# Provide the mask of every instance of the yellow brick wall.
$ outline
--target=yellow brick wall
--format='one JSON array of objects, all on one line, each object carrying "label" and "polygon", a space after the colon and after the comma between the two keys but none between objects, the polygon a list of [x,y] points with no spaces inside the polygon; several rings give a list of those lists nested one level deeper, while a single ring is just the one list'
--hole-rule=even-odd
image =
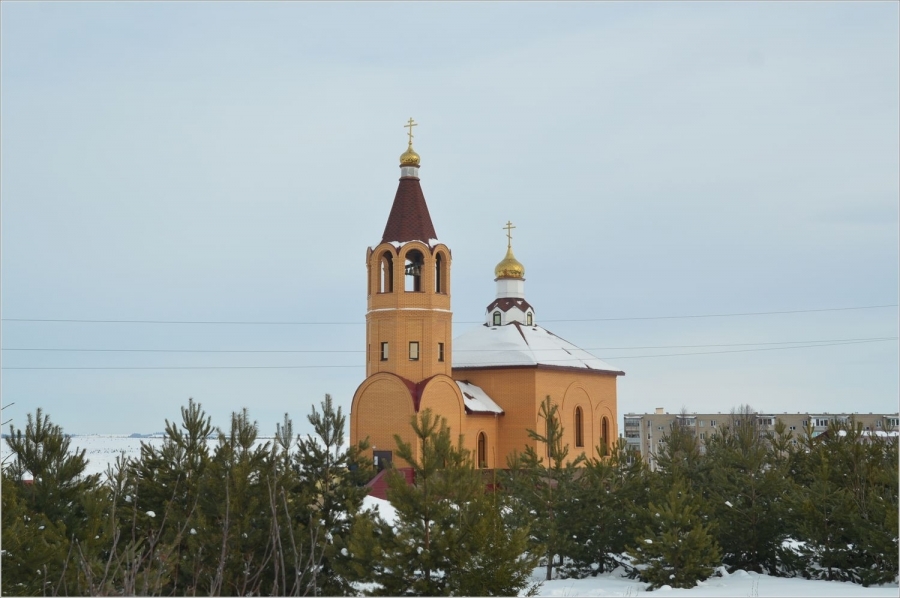
[{"label": "yellow brick wall", "polygon": [[398,468],[409,465],[396,457],[397,446],[393,434],[399,434],[404,441],[412,443],[417,452],[419,447],[411,426],[411,418],[415,415],[412,397],[406,385],[394,374],[380,373],[369,377],[360,386],[355,393],[351,407],[350,428],[350,441],[353,445],[368,437],[370,446],[369,458],[372,454],[372,450],[391,450],[394,454],[394,463]]},{"label": "yellow brick wall", "polygon": [[[497,419],[496,467],[506,467],[507,458],[515,451],[522,452],[527,445],[535,445],[527,436],[527,429],[542,431],[543,421],[538,419],[540,404],[548,394],[560,408],[561,423],[564,429],[563,443],[569,445],[569,458],[574,459],[583,451],[588,458],[596,455],[595,448],[599,444],[601,417],[608,417],[610,442],[614,445],[618,434],[616,422],[616,377],[593,372],[566,370],[526,368],[486,368],[476,370],[468,369],[454,371],[454,378],[468,381],[479,386],[504,409],[504,414]],[[574,417],[575,406],[582,406],[584,423],[584,447],[578,450],[575,446]]]},{"label": "yellow brick wall", "polygon": [[484,432],[486,439],[485,468],[505,467],[505,460],[499,451],[497,442],[498,434],[498,423],[502,420],[502,416],[491,414],[470,414],[465,417],[464,447],[471,451],[473,461],[476,467],[480,466],[478,460],[477,443],[478,435]]},{"label": "yellow brick wall", "polygon": [[455,443],[460,433],[464,433],[462,422],[465,415],[463,399],[458,387],[449,376],[437,376],[429,380],[422,392],[420,403],[420,412],[429,409],[437,416],[445,418],[451,431],[451,438]]},{"label": "yellow brick wall", "polygon": [[[451,370],[450,357],[452,349],[450,298],[450,252],[444,244],[438,244],[432,249],[423,243],[409,242],[399,250],[385,242],[367,253],[367,269],[369,273],[367,324],[367,377],[379,372],[391,372],[416,383],[437,374],[449,375]],[[404,263],[407,253],[415,249],[424,255],[421,292],[404,291]],[[394,284],[392,292],[379,292],[381,255],[389,251],[393,256]],[[435,259],[439,253],[444,259],[444,292],[435,292]],[[409,344],[412,340],[419,343],[419,360],[409,359]],[[388,361],[381,361],[381,342],[388,342],[389,356]],[[439,361],[439,342],[444,344],[444,361]]]},{"label": "yellow brick wall", "polygon": [[[617,422],[616,376],[587,371],[542,369],[538,371],[536,382],[536,406],[549,394],[552,401],[560,405],[560,418],[564,428],[563,443],[569,445],[569,458],[576,458],[580,451],[575,450],[574,413],[576,405],[582,405],[584,412],[584,452],[587,457],[596,456],[595,448],[600,444],[601,422],[604,415],[608,420],[610,446],[614,446],[618,435]],[[584,409],[585,401],[588,401],[589,409]]]},{"label": "yellow brick wall", "polygon": [[534,444],[529,440],[526,429],[535,427],[536,412],[534,388],[535,370],[530,368],[506,368],[502,369],[459,370],[454,372],[454,379],[466,380],[480,387],[504,410],[504,414],[497,418],[496,442],[491,442],[490,446],[496,447],[496,453],[489,448],[489,452],[496,455],[493,462],[496,467],[506,467],[507,457],[515,450],[522,452],[527,444]]},{"label": "yellow brick wall", "polygon": [[[549,384],[555,390],[564,385],[568,384],[562,394],[561,400],[556,399],[560,396],[550,392],[551,400],[559,406],[559,412],[560,422],[563,428],[563,446],[568,445],[569,449],[568,457],[573,459],[582,454],[586,457],[592,457],[596,443],[591,439],[595,438],[593,416],[593,410],[589,394],[582,381],[563,380],[554,380]],[[575,417],[575,409],[580,406],[582,410],[582,447],[576,446]]]}]

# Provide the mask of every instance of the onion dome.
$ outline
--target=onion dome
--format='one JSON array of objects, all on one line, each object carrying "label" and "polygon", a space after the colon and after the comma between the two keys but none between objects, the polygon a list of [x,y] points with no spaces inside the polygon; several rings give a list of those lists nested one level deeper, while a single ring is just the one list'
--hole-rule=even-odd
[{"label": "onion dome", "polygon": [[420,167],[420,156],[413,150],[412,143],[413,137],[412,128],[417,125],[411,117],[408,122],[403,128],[408,128],[408,148],[400,157],[400,167],[406,167],[411,166],[416,167]]},{"label": "onion dome", "polygon": [[505,278],[524,279],[525,270],[523,265],[516,259],[510,246],[508,249],[505,258],[495,266],[495,278]]},{"label": "onion dome", "polygon": [[502,261],[498,263],[495,269],[495,278],[503,278],[524,279],[525,270],[523,265],[516,259],[510,246],[508,249],[505,257]]},{"label": "onion dome", "polygon": [[508,244],[507,252],[505,258],[495,267],[495,275],[496,279],[515,279],[524,280],[524,275],[525,271],[524,267],[515,257],[511,248],[511,231],[514,227],[511,222],[507,222],[507,225],[504,227],[507,232]]},{"label": "onion dome", "polygon": [[407,150],[400,156],[400,166],[413,166],[417,167],[420,166],[420,158],[419,154],[414,151],[410,142]]}]

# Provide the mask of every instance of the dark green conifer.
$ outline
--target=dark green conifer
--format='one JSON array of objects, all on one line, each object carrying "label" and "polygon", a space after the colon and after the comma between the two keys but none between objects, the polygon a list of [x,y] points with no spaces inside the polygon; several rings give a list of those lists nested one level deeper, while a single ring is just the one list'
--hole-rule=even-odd
[{"label": "dark green conifer", "polygon": [[70,438],[38,408],[33,416],[29,413],[24,431],[10,427],[10,436],[6,439],[13,459],[3,470],[2,489],[2,593],[15,595],[30,594],[87,593],[91,592],[95,559],[86,558],[87,567],[79,568],[79,556],[82,551],[90,555],[97,545],[106,542],[103,513],[106,506],[97,475],[84,475],[87,462],[84,450],[72,452]]},{"label": "dark green conifer", "polygon": [[462,439],[453,444],[445,419],[436,417],[427,409],[411,422],[420,452],[397,436],[398,456],[412,467],[415,482],[408,484],[396,471],[390,476],[388,497],[398,514],[394,529],[383,523],[357,525],[349,546],[355,560],[370,559],[366,564],[373,568],[370,580],[379,585],[374,594],[431,596],[450,595],[503,595],[516,594],[527,585],[533,561],[525,556],[527,528],[513,529],[502,520],[503,497],[486,492],[485,481],[474,465],[470,452],[462,446]]},{"label": "dark green conifer", "polygon": [[585,460],[582,454],[567,462],[568,446],[562,444],[563,432],[557,406],[548,395],[539,408],[539,419],[544,421],[543,431],[528,430],[528,434],[535,444],[526,446],[524,453],[515,453],[508,461],[509,474],[505,476],[504,484],[514,498],[511,515],[516,521],[530,521],[529,545],[531,553],[542,555],[546,568],[545,580],[552,579],[553,570],[571,550],[572,544],[578,542],[569,526],[575,514],[569,515],[567,511],[577,497],[578,489],[575,480],[580,474],[577,467]]},{"label": "dark green conifer", "polygon": [[[787,529],[784,519],[788,516],[785,498],[792,490],[783,462],[773,458],[776,454],[757,424],[756,414],[752,409],[746,408],[734,415],[733,420],[742,419],[741,426],[724,425],[706,442],[708,475],[704,481],[711,518],[717,522],[716,536],[723,553],[723,561],[730,571],[740,569],[762,573],[777,574],[782,544],[787,537]],[[778,441],[782,446],[791,439],[789,433]]]},{"label": "dark green conifer", "polygon": [[629,551],[635,558],[641,580],[650,584],[649,589],[656,589],[666,585],[676,588],[691,588],[699,581],[707,579],[721,562],[720,550],[712,532],[711,525],[705,522],[700,514],[699,502],[680,477],[676,477],[663,501],[658,504],[651,502],[646,515],[651,522]]}]

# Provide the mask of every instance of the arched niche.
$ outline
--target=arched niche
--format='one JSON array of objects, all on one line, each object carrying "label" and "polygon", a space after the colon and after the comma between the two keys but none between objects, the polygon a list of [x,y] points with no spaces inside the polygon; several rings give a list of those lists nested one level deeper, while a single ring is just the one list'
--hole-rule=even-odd
[{"label": "arched niche", "polygon": [[378,280],[379,284],[378,289],[378,293],[392,293],[394,289],[394,253],[389,250],[385,250],[380,253],[378,261]]}]

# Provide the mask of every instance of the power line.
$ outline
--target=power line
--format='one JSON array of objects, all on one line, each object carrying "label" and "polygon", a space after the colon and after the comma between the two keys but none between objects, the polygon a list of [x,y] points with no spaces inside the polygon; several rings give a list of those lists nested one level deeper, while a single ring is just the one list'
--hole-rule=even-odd
[{"label": "power line", "polygon": [[[44,366],[5,366],[0,369],[7,370],[236,370],[259,369],[302,369],[325,368],[355,368],[364,367],[364,363],[353,365],[315,365],[293,366],[96,366],[78,366],[66,367]],[[896,337],[890,338],[863,340],[858,340],[820,344],[813,344],[794,346],[767,347],[761,348],[731,350],[632,356],[601,357],[597,359],[606,360],[631,359],[701,355],[795,349],[881,342],[889,340],[896,340]],[[571,358],[545,361],[563,362],[581,358],[573,357]],[[510,363],[506,364],[490,364],[490,367],[509,365],[524,365],[520,363]]]},{"label": "power line", "polygon": [[[354,350],[280,349],[276,350],[236,349],[127,349],[94,348],[2,348],[1,351],[39,352],[102,352],[169,353],[252,354],[341,353],[365,353],[365,350]],[[581,349],[586,351],[613,350],[636,350],[659,349],[695,348],[779,345],[819,343],[835,343],[865,341],[897,340],[899,337],[870,337],[868,338],[833,339],[763,342],[710,344],[606,347],[590,347]],[[454,349],[454,353],[489,352],[504,352],[510,349]]]},{"label": "power line", "polygon": [[781,347],[769,347],[749,349],[727,350],[720,351],[698,352],[648,355],[634,356],[627,356],[605,357],[603,359],[615,360],[626,359],[633,359],[655,357],[666,357],[692,355],[705,355],[731,353],[796,349],[832,346],[856,344],[864,344],[874,342],[881,342],[889,340],[896,340],[896,337],[890,338],[841,342]]},{"label": "power line", "polygon": [[[1,318],[6,322],[53,323],[126,324],[206,325],[360,325],[366,323],[361,320],[337,322],[295,321],[266,321],[212,320],[208,321],[194,320],[148,320],[126,319],[88,319],[36,318]],[[589,322],[679,319],[751,316],[826,312],[875,309],[897,307],[898,304],[795,310],[724,313],[681,315],[577,319],[544,319],[543,322]],[[483,324],[483,320],[475,321],[453,321],[458,324]]]}]

